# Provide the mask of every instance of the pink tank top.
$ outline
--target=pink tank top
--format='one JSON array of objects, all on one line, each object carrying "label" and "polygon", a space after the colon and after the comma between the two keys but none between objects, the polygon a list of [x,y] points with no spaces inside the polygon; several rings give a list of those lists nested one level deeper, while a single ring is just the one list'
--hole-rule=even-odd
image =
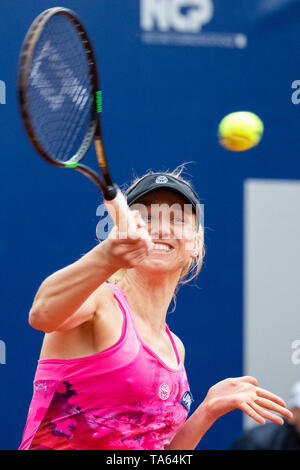
[{"label": "pink tank top", "polygon": [[189,411],[192,399],[185,370],[168,326],[166,328],[176,354],[178,362],[177,368],[168,367],[142,340],[135,326],[134,317],[125,295],[119,286],[110,284],[114,294],[123,313],[123,326],[121,336],[117,343],[105,350],[90,356],[71,359],[39,359],[34,381],[34,391],[21,444],[18,450],[107,450],[161,450],[168,444],[185,421]]}]

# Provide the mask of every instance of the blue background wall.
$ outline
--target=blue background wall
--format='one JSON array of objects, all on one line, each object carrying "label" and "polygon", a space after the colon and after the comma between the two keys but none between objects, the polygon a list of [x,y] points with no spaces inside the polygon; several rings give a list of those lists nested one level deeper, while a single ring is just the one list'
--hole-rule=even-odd
[{"label": "blue background wall", "polygon": [[[196,35],[240,33],[247,37],[247,47],[183,45],[167,44],[145,44],[140,25],[140,4],[138,0],[64,0],[63,5],[76,11],[88,29],[98,57],[103,93],[103,122],[106,151],[112,162],[113,177],[120,184],[130,181],[134,172],[140,176],[148,169],[171,169],[185,161],[193,161],[188,170],[205,206],[205,220],[207,253],[203,269],[196,284],[183,287],[178,297],[177,311],[168,317],[168,323],[186,345],[186,366],[195,402],[193,409],[203,400],[209,387],[223,378],[243,375],[243,183],[246,177],[299,179],[300,170],[299,107],[292,103],[292,82],[299,78],[299,40],[300,0],[212,0],[213,16]],[[6,343],[6,364],[0,365],[0,449],[15,449],[20,443],[32,391],[32,383],[43,335],[29,327],[27,320],[29,309],[38,286],[46,276],[77,259],[96,244],[97,207],[101,200],[97,189],[79,174],[54,168],[41,161],[28,142],[19,117],[16,96],[16,83],[18,56],[24,35],[36,15],[44,9],[58,5],[52,0],[0,0],[0,26],[2,45],[0,52],[0,79],[6,83],[6,104],[0,104],[1,159],[0,208],[0,294],[1,298],[0,339]],[[216,137],[218,123],[225,114],[239,110],[249,110],[257,113],[265,122],[265,134],[260,146],[245,153],[227,152],[219,146]],[[235,411],[218,420],[201,441],[198,449],[227,449],[242,429],[242,412]]]}]

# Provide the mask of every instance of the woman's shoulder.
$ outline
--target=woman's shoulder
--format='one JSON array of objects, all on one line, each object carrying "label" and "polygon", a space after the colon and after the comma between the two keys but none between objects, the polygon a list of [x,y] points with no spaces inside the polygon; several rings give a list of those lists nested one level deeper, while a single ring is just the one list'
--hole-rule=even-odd
[{"label": "woman's shoulder", "polygon": [[122,323],[123,319],[123,315],[118,302],[119,296],[118,290],[116,286],[108,282],[104,282],[94,293],[96,306],[96,313],[94,319],[100,320],[114,322],[116,319]]},{"label": "woman's shoulder", "polygon": [[109,284],[104,283],[96,289],[80,308],[65,322],[55,331],[45,335],[40,359],[49,358],[60,358],[69,359],[82,357],[92,355],[106,349],[116,343],[121,335],[123,320],[123,316],[115,301],[112,289]]}]

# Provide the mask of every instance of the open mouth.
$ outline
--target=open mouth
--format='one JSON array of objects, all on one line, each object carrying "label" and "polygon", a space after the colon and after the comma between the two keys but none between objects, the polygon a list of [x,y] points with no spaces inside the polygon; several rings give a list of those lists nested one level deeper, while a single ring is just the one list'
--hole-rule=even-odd
[{"label": "open mouth", "polygon": [[153,242],[153,244],[152,251],[164,253],[170,252],[174,250],[174,246],[173,248],[170,244],[163,242]]}]

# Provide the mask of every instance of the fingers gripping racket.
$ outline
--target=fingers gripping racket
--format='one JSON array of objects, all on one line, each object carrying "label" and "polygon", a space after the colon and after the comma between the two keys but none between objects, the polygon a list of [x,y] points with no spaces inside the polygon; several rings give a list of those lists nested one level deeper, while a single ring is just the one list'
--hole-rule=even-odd
[{"label": "fingers gripping racket", "polygon": [[[104,151],[100,118],[102,107],[102,93],[100,89],[95,55],[91,42],[83,25],[72,10],[60,7],[55,7],[44,11],[34,20],[25,37],[20,56],[18,76],[18,95],[22,120],[27,134],[32,144],[41,157],[51,164],[65,168],[73,168],[82,173],[95,183],[102,192],[107,207],[115,223],[122,228],[133,226],[134,220],[123,195],[112,179]],[[101,173],[99,174],[80,162],[90,147],[93,140]]]}]

